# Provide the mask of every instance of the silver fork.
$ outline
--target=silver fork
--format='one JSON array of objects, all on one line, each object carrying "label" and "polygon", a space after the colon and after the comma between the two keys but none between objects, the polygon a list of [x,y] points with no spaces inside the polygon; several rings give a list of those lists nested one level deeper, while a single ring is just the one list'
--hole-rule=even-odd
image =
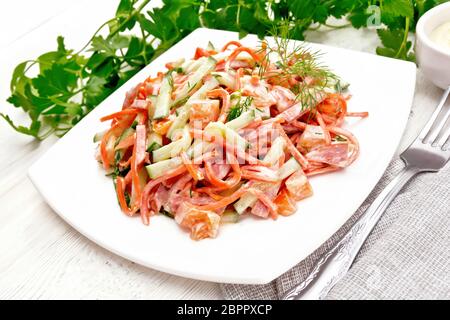
[{"label": "silver fork", "polygon": [[444,107],[450,92],[449,86],[442,97],[436,110],[417,138],[400,156],[406,166],[385,188],[373,202],[367,210],[351,228],[333,248],[321,256],[311,273],[305,280],[284,295],[282,299],[289,300],[314,299],[323,299],[329,291],[348,271],[366,239],[384,212],[392,201],[409,180],[417,174],[423,172],[437,172],[447,163],[450,157],[450,146],[445,145],[450,135],[450,124],[448,129],[444,130],[446,122],[450,117],[450,106]]}]

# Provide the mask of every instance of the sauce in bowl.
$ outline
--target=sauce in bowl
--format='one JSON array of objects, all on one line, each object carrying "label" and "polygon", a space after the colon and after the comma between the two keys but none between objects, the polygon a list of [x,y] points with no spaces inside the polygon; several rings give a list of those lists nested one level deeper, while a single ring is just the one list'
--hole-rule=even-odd
[{"label": "sauce in bowl", "polygon": [[442,24],[437,27],[431,32],[430,37],[431,40],[438,45],[444,50],[449,53],[450,53],[450,21]]}]

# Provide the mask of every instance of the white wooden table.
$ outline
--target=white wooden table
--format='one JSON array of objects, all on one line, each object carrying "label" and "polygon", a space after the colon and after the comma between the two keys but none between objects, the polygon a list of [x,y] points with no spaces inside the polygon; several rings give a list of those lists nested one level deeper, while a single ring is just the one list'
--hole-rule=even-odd
[{"label": "white wooden table", "polygon": [[[221,298],[221,293],[217,284],[192,280],[169,275],[137,265],[107,251],[85,238],[59,218],[45,202],[26,176],[30,165],[57,140],[53,137],[41,143],[12,131],[4,121],[0,121],[0,299],[57,299],[212,299]],[[101,23],[113,15],[117,1],[98,0],[94,1],[47,0],[35,1],[17,0],[3,4],[0,13],[0,28],[2,36],[0,60],[0,108],[19,121],[25,119],[22,114],[4,101],[8,97],[10,76],[15,65],[24,60],[37,57],[41,53],[56,48],[56,36],[60,34],[66,36],[66,43],[69,48],[80,48]],[[419,71],[415,100],[408,128],[399,149],[405,148],[418,132],[432,111],[441,92],[422,77]],[[309,33],[308,40],[363,51],[373,52],[378,40],[373,30],[342,29]]]}]

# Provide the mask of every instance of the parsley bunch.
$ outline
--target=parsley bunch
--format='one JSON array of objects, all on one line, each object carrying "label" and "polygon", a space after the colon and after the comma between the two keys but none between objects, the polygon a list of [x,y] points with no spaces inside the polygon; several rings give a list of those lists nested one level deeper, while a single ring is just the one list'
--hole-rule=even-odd
[{"label": "parsley bunch", "polygon": [[376,26],[382,45],[376,49],[377,54],[406,60],[414,61],[414,55],[408,33],[414,30],[418,18],[428,10],[446,0],[239,0],[164,0],[162,7],[148,10],[150,0],[121,0],[113,18],[103,24],[91,38],[84,48],[76,52],[65,47],[63,37],[57,38],[57,49],[43,54],[34,60],[28,60],[18,65],[13,72],[10,88],[11,94],[7,101],[27,113],[31,121],[29,126],[16,125],[6,114],[0,114],[16,131],[42,140],[52,134],[63,135],[110,94],[155,58],[198,27],[204,27],[236,31],[242,37],[252,32],[262,38],[281,25],[289,27],[289,37],[302,41],[307,30],[322,25],[335,28],[327,23],[329,17],[346,18],[354,28]]}]

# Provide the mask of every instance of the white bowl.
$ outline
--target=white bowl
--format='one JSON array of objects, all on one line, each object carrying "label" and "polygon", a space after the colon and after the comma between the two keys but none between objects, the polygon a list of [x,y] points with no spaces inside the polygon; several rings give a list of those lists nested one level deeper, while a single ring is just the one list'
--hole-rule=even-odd
[{"label": "white bowl", "polygon": [[416,56],[420,68],[428,79],[440,88],[445,89],[450,86],[450,52],[446,51],[431,40],[430,35],[435,28],[446,22],[450,22],[450,2],[448,2],[435,7],[424,14],[419,20],[416,27]]}]

